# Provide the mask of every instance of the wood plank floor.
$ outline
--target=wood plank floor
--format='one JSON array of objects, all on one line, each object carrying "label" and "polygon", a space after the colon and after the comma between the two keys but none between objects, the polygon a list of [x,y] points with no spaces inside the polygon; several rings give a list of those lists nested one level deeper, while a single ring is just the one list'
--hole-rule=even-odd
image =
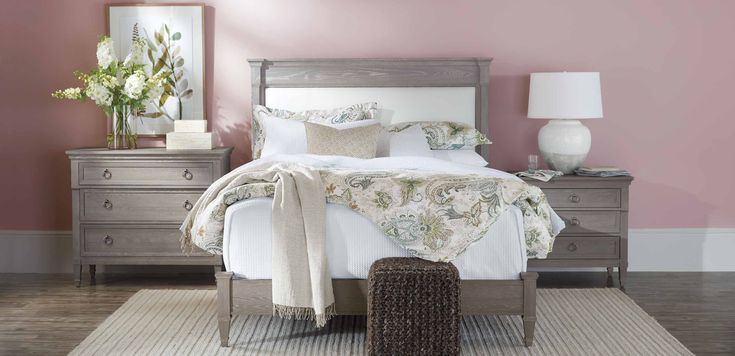
[{"label": "wood plank floor", "polygon": [[[99,276],[95,286],[73,287],[70,275],[0,274],[0,355],[62,355],[68,353],[106,318],[139,289],[194,288],[214,288],[213,277],[209,274],[121,276],[117,275]],[[697,355],[735,355],[735,273],[629,273],[628,294],[645,310]],[[603,287],[606,280],[603,273],[542,273],[539,283],[541,287],[558,288]]]}]

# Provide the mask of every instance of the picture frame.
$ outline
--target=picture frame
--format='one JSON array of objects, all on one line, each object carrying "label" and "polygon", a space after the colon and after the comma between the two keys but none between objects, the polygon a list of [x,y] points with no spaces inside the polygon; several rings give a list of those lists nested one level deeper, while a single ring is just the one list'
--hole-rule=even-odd
[{"label": "picture frame", "polygon": [[136,129],[139,137],[164,137],[166,133],[174,131],[174,120],[206,120],[205,35],[205,5],[200,3],[178,4],[106,4],[105,9],[106,31],[113,41],[118,55],[128,52],[132,42],[134,27],[137,27],[138,35],[146,38],[151,47],[157,49],[152,53],[145,53],[146,70],[157,68],[160,60],[165,58],[163,68],[173,69],[175,85],[169,87],[168,94],[148,105],[145,111],[136,118]]}]

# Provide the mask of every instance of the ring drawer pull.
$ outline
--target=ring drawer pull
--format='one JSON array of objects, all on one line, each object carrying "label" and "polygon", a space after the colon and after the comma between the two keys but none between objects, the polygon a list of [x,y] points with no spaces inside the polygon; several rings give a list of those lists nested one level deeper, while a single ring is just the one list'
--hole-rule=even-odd
[{"label": "ring drawer pull", "polygon": [[191,211],[192,207],[193,209],[193,204],[188,200],[186,200],[183,205],[184,209],[188,211]]},{"label": "ring drawer pull", "polygon": [[567,246],[567,250],[571,252],[575,252],[578,248],[576,244],[577,243],[572,242]]},{"label": "ring drawer pull", "polygon": [[113,205],[110,200],[106,199],[105,200],[103,204],[103,207],[106,209],[111,210],[113,206]]},{"label": "ring drawer pull", "polygon": [[112,237],[108,235],[106,235],[103,240],[106,245],[112,245],[113,243],[114,242]]},{"label": "ring drawer pull", "polygon": [[193,178],[193,174],[187,169],[186,168],[183,172],[182,176],[187,180],[192,180]]},{"label": "ring drawer pull", "polygon": [[570,224],[574,226],[576,226],[580,225],[580,220],[576,217],[572,217],[570,220]]},{"label": "ring drawer pull", "polygon": [[569,201],[573,203],[579,203],[581,199],[580,198],[579,196],[574,193],[572,193],[569,197]]},{"label": "ring drawer pull", "polygon": [[108,170],[110,169],[105,169],[103,172],[103,178],[107,180],[111,179],[112,175],[112,173]]}]

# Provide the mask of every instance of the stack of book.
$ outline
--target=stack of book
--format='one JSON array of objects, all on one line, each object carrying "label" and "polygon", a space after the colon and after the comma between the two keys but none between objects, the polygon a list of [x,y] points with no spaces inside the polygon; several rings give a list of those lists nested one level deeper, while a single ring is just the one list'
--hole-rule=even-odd
[{"label": "stack of book", "polygon": [[628,171],[617,167],[607,166],[603,166],[601,167],[581,167],[575,170],[575,174],[580,176],[603,177],[628,176],[632,175]]},{"label": "stack of book", "polygon": [[200,149],[213,149],[213,136],[211,132],[207,132],[207,120],[176,120],[174,123],[174,132],[170,132],[166,134],[166,148],[173,150]]}]

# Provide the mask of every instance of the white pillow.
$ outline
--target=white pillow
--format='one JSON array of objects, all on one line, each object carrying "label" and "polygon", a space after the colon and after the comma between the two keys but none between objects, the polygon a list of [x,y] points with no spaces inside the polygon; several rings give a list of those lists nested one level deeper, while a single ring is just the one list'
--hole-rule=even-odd
[{"label": "white pillow", "polygon": [[377,154],[377,157],[419,156],[422,157],[433,157],[428,141],[424,132],[419,126],[414,126],[399,132],[392,133],[385,131],[382,139],[383,147],[381,148],[379,143],[378,151],[382,151],[383,155]]},{"label": "white pillow", "polygon": [[472,150],[460,149],[462,150],[432,150],[433,157],[435,158],[452,162],[465,164],[473,166],[478,166],[483,167],[488,165],[488,163],[481,155],[476,152]]},{"label": "white pillow", "polygon": [[[293,120],[283,119],[273,116],[267,116],[261,121],[264,128],[265,136],[265,141],[261,155],[263,157],[275,154],[300,154],[307,153],[307,143],[304,122]],[[378,119],[359,120],[358,121],[326,125],[340,130],[345,129],[373,125],[379,123]]]}]

